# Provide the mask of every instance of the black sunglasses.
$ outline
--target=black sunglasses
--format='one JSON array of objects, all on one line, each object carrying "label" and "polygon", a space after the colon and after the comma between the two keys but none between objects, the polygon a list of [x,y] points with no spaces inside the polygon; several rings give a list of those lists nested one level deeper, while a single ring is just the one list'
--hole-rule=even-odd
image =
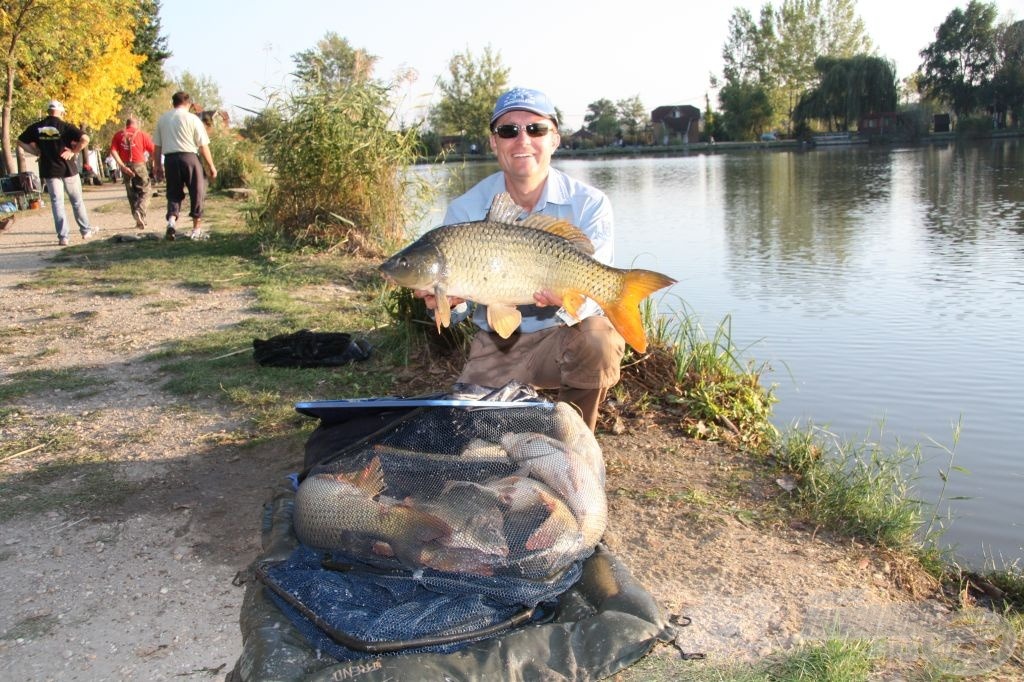
[{"label": "black sunglasses", "polygon": [[525,129],[526,133],[531,137],[542,137],[546,135],[553,129],[552,125],[542,122],[534,122],[523,126],[516,124],[506,124],[495,126],[492,131],[499,137],[505,139],[513,139],[518,137],[521,130]]}]

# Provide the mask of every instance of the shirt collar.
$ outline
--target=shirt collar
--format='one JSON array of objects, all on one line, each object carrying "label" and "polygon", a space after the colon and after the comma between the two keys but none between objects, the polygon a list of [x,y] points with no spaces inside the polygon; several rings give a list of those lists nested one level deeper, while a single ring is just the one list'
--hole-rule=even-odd
[{"label": "shirt collar", "polygon": [[545,183],[545,187],[535,210],[540,211],[549,203],[560,205],[570,205],[572,200],[570,195],[568,186],[565,180],[566,176],[555,168],[549,168],[549,174]]}]

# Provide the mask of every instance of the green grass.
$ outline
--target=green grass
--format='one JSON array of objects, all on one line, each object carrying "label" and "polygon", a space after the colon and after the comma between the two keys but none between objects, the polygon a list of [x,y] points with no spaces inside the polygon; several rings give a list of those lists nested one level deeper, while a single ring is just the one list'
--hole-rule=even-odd
[{"label": "green grass", "polygon": [[0,402],[6,402],[30,394],[62,391],[82,395],[105,384],[107,380],[93,376],[79,369],[36,369],[10,373],[0,384]]},{"label": "green grass", "polygon": [[[149,295],[161,288],[184,288],[183,294],[235,289],[253,293],[253,316],[227,328],[183,338],[150,356],[161,362],[160,370],[167,378],[165,389],[180,395],[215,397],[240,409],[258,428],[277,429],[303,428],[296,419],[292,403],[313,398],[380,395],[392,392],[391,370],[399,356],[387,332],[375,333],[367,331],[382,326],[386,316],[379,304],[384,290],[370,263],[310,251],[290,250],[255,238],[239,218],[239,203],[215,195],[208,203],[207,219],[213,228],[212,238],[202,242],[176,241],[92,242],[60,254],[55,265],[21,286],[67,289],[78,288],[109,297]],[[298,370],[258,367],[251,359],[252,340],[301,330],[346,331],[369,339],[379,349],[372,361],[343,368]],[[0,388],[0,399],[8,399],[45,389],[82,390],[96,380],[79,373],[43,370],[12,375]],[[337,285],[353,292],[319,300],[303,300],[303,288]],[[185,305],[180,299],[166,299],[149,304],[156,310],[173,310]],[[62,331],[68,332],[68,317],[60,320]]]},{"label": "green grass", "polygon": [[[779,435],[771,422],[772,406],[776,401],[772,386],[765,387],[760,379],[767,368],[744,359],[748,349],[738,349],[733,342],[730,316],[723,319],[712,334],[707,333],[697,318],[681,300],[671,315],[657,315],[655,302],[649,298],[642,303],[642,317],[652,347],[671,358],[673,390],[664,392],[663,401],[681,407],[686,412],[681,424],[689,436],[703,439],[724,440],[755,452],[770,446]],[[627,364],[633,361],[631,351],[623,361]]]},{"label": "green grass", "polygon": [[907,448],[898,444],[891,451],[872,441],[841,441],[833,434],[812,425],[802,429],[795,426],[782,435],[773,455],[782,470],[794,476],[797,486],[794,492],[798,508],[809,520],[843,535],[900,551],[913,551],[921,545],[914,538],[922,526],[924,515],[923,504],[912,495],[912,476],[921,462],[919,447]]},{"label": "green grass", "polygon": [[117,467],[105,461],[102,452],[91,454],[82,454],[53,458],[40,462],[32,469],[20,474],[0,476],[0,522],[24,514],[40,514],[52,510],[68,510],[109,509],[121,503],[138,490],[144,487],[144,483],[132,483],[119,477]]},{"label": "green grass", "polygon": [[856,682],[869,679],[873,672],[885,662],[872,653],[870,643],[836,638],[801,646],[793,650],[756,663],[740,663],[681,660],[679,656],[648,656],[619,674],[616,679],[623,682]]}]

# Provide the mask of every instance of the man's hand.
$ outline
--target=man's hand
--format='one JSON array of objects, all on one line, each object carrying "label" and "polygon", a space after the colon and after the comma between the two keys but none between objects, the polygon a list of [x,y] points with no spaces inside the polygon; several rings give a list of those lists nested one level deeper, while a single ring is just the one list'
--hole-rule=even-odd
[{"label": "man's hand", "polygon": [[65,160],[70,160],[74,158],[75,152],[68,147],[64,147],[64,148],[60,154],[60,157]]},{"label": "man's hand", "polygon": [[159,165],[155,165],[153,171],[153,175],[154,179],[158,182],[162,181],[164,177],[164,172],[163,167]]},{"label": "man's hand", "polygon": [[563,299],[548,288],[534,293],[535,304],[541,307],[552,306],[561,307],[563,303]]},{"label": "man's hand", "polygon": [[[413,296],[424,300],[425,306],[430,310],[435,310],[437,306],[436,296],[428,290],[413,290]],[[450,309],[464,302],[465,299],[450,296],[448,299]]]}]

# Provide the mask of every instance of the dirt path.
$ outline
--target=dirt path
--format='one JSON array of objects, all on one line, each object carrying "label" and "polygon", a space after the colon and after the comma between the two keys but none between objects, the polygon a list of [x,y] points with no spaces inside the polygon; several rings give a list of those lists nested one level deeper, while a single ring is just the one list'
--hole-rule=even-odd
[{"label": "dirt path", "polygon": [[[245,567],[258,550],[259,513],[263,502],[300,456],[296,443],[279,452],[272,446],[239,452],[236,420],[200,398],[186,404],[160,391],[159,368],[142,359],[171,338],[235,322],[247,316],[248,299],[240,293],[187,294],[177,290],[114,299],[84,293],[21,287],[59,249],[49,209],[21,213],[0,236],[0,295],[5,347],[0,353],[2,373],[39,369],[70,368],[88,375],[98,383],[82,393],[44,390],[17,400],[18,418],[4,420],[2,433],[42,447],[0,462],[4,475],[70,459],[96,459],[96,485],[120,491],[116,504],[103,511],[79,511],[84,505],[71,501],[38,513],[22,514],[2,524],[0,564],[6,607],[0,611],[0,657],[6,680],[165,680],[180,676],[203,678],[220,677],[232,667],[240,651],[238,616],[242,590],[231,583],[237,571]],[[121,185],[108,184],[85,192],[92,223],[101,227],[99,239],[135,231]],[[74,445],[51,457],[48,444],[71,437]],[[58,477],[52,485],[56,497],[64,485],[75,485]],[[152,209],[161,214],[162,200],[154,197]],[[116,463],[113,473],[101,465],[103,460]],[[76,231],[69,250],[82,243]],[[175,306],[152,305],[174,298]]]},{"label": "dirt path", "polygon": [[[0,666],[9,680],[120,680],[223,679],[241,652],[238,618],[243,590],[231,582],[258,552],[260,509],[301,464],[301,442],[271,442],[252,447],[239,419],[205,395],[184,400],[162,391],[159,364],[144,358],[168,341],[253,317],[248,296],[240,291],[201,293],[174,287],[127,297],[100,296],[80,287],[67,290],[23,287],[58,249],[49,209],[23,213],[0,237],[0,383],[11,372],[64,368],[91,380],[84,389],[70,391],[47,387],[15,399],[0,416],[0,440],[28,442],[32,451],[5,454],[0,464],[2,478],[46,468],[56,473],[42,490],[55,501],[0,523],[0,570],[5,606],[0,611]],[[783,493],[773,480],[760,480],[740,456],[724,447],[684,439],[653,424],[633,424],[624,435],[599,437],[608,465],[610,520],[606,541],[669,612],[693,618],[679,642],[687,650],[708,653],[710,661],[752,660],[792,648],[809,636],[822,610],[841,606],[877,616],[876,626],[900,607],[935,611],[934,630],[942,626],[944,607],[928,599],[936,587],[878,552],[760,514],[764,498]],[[135,231],[120,185],[87,189],[87,201],[102,238]],[[60,463],[76,460],[75,477],[61,475]],[[661,646],[654,657],[678,657],[676,650]],[[163,200],[154,198],[152,210],[159,217]]]}]

